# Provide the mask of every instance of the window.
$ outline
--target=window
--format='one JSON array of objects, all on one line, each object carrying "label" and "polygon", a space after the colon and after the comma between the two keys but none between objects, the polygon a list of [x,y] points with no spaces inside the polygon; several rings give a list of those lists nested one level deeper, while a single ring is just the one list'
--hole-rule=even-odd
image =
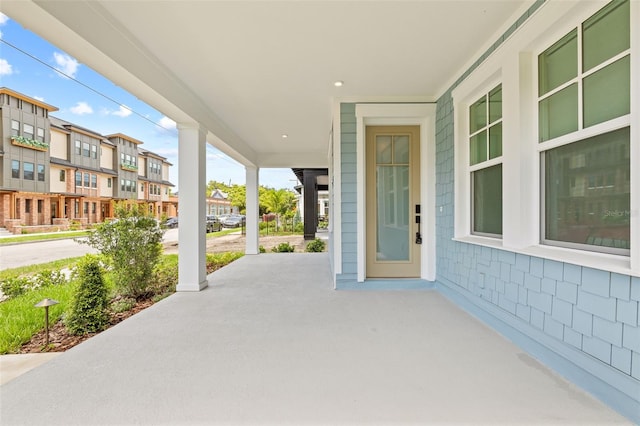
[{"label": "window", "polygon": [[92,204],[92,214],[95,214],[96,212],[96,204],[94,201]]},{"label": "window", "polygon": [[60,170],[59,179],[62,183],[63,182],[66,180],[66,174],[65,170]]},{"label": "window", "polygon": [[[543,183],[543,242],[547,244],[622,254],[630,253],[630,135],[629,120],[610,122],[630,115],[630,2],[626,0],[610,3],[539,55],[538,60],[538,121]],[[585,136],[585,128],[590,130],[589,137]]]},{"label": "window", "polygon": [[82,172],[76,172],[75,175],[75,186],[77,187],[81,187],[82,185]]},{"label": "window", "polygon": [[45,137],[44,133],[44,129],[40,127],[39,127],[35,130],[37,130],[37,140],[42,141],[44,141],[44,137]]},{"label": "window", "polygon": [[91,188],[97,188],[97,175],[93,174],[91,176]]},{"label": "window", "polygon": [[131,156],[128,154],[126,154],[125,157],[125,163],[129,165],[133,164],[131,162]]},{"label": "window", "polygon": [[24,162],[23,165],[23,179],[28,180],[34,180],[34,164],[29,162]]},{"label": "window", "polygon": [[44,182],[45,180],[45,166],[42,164],[38,164],[37,167],[37,180],[41,182]]},{"label": "window", "polygon": [[91,158],[97,159],[97,146],[95,145],[91,145]]},{"label": "window", "polygon": [[34,135],[34,129],[33,125],[28,124],[24,123],[26,124],[23,124],[23,135],[24,137],[29,139],[33,139]]},{"label": "window", "polygon": [[107,186],[108,188],[112,188],[112,178],[107,178]]},{"label": "window", "polygon": [[82,147],[81,149],[82,144],[80,140],[76,140],[75,143],[75,154],[77,155],[81,155],[82,153]]},{"label": "window", "polygon": [[121,191],[125,191],[125,180],[123,179],[121,179]]},{"label": "window", "polygon": [[83,142],[83,146],[82,155],[86,157],[89,157],[90,155],[90,144],[86,142]]},{"label": "window", "polygon": [[502,154],[502,87],[499,85],[488,93],[484,95],[469,107],[469,163],[471,174],[471,211],[471,227],[472,233],[490,236],[500,236],[502,232],[502,167],[500,163]]},{"label": "window", "polygon": [[90,186],[90,174],[88,173],[84,173],[84,187],[89,188]]},{"label": "window", "polygon": [[20,177],[20,161],[16,160],[12,160],[11,166],[12,168],[12,178],[16,178],[19,179]]},{"label": "window", "polygon": [[25,213],[31,213],[31,208],[32,200],[30,199],[25,199]]},{"label": "window", "polygon": [[11,135],[14,136],[19,136],[20,134],[20,122],[16,120],[11,120]]},{"label": "window", "polygon": [[140,186],[140,192],[144,192],[144,184],[143,182]]},{"label": "window", "polygon": [[43,212],[43,208],[44,204],[43,200],[37,200],[37,211],[38,213],[42,213]]},{"label": "window", "polygon": [[89,212],[89,202],[84,202],[83,205],[83,211],[84,215],[87,215]]}]

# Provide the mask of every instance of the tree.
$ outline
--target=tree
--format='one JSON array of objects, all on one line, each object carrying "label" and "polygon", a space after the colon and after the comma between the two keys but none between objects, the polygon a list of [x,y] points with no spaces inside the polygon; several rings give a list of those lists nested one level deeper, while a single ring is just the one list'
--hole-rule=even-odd
[{"label": "tree", "polygon": [[78,282],[78,286],[75,292],[71,305],[70,311],[65,321],[67,327],[70,333],[79,335],[101,331],[107,326],[109,319],[107,311],[108,301],[108,290],[103,277],[102,269],[98,260],[95,256],[87,255],[80,262],[75,272],[75,278]]},{"label": "tree", "polygon": [[278,225],[280,215],[285,215],[289,212],[292,212],[293,208],[295,205],[295,194],[289,190],[283,189],[276,190],[274,189],[266,190],[263,195],[262,202],[269,212],[276,214],[276,228]]},{"label": "tree", "polygon": [[228,194],[228,199],[231,203],[232,206],[237,206],[240,213],[244,213],[246,210],[246,185],[234,185],[229,189]]},{"label": "tree", "polygon": [[114,281],[116,288],[121,295],[139,299],[148,295],[148,291],[154,268],[159,261],[162,250],[161,244],[163,232],[158,223],[149,213],[146,205],[131,205],[117,204],[115,210],[116,220],[100,224],[83,242],[99,250],[108,260],[113,271]]}]

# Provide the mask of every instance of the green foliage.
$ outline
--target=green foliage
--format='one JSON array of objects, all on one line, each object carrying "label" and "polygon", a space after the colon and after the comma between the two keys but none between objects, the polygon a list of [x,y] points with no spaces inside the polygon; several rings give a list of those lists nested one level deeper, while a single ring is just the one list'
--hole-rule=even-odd
[{"label": "green foliage", "polygon": [[178,256],[174,254],[175,255],[167,255],[163,257],[154,270],[154,277],[152,286],[150,288],[155,296],[161,296],[175,292],[176,286],[178,282]]},{"label": "green foliage", "polygon": [[32,284],[31,280],[27,277],[19,276],[14,277],[8,277],[4,279],[0,284],[0,289],[7,299],[12,299],[26,293],[26,292],[32,288]]},{"label": "green foliage", "polygon": [[162,253],[162,240],[163,232],[155,218],[149,215],[147,207],[143,205],[117,205],[115,211],[117,219],[113,221],[102,223],[84,240],[78,240],[99,250],[108,260],[112,269],[114,282],[117,290],[120,294],[138,299],[149,295],[149,286],[153,277],[153,271]]},{"label": "green foliage", "polygon": [[325,243],[322,239],[316,238],[315,239],[307,244],[305,252],[323,252],[325,249],[326,244]]},{"label": "green foliage", "polygon": [[206,253],[206,267],[207,273],[211,273],[244,256],[244,253],[240,252],[225,252],[221,253]]},{"label": "green foliage", "polygon": [[120,313],[125,312],[130,310],[136,306],[136,300],[132,298],[124,297],[120,297],[111,301],[110,305],[110,310],[115,313]]},{"label": "green foliage", "polygon": [[272,251],[278,253],[294,252],[294,247],[292,246],[287,242],[283,242],[272,248]]},{"label": "green foliage", "polygon": [[108,324],[109,318],[107,310],[109,299],[108,289],[104,279],[102,270],[99,261],[95,256],[87,255],[78,265],[75,276],[78,285],[67,317],[65,323],[70,333],[78,335],[86,334],[103,330]]},{"label": "green foliage", "polygon": [[10,299],[14,298],[38,288],[43,287],[66,284],[67,280],[65,276],[61,271],[42,270],[33,275],[16,275],[3,277],[0,283],[0,290],[4,294],[5,298]]},{"label": "green foliage", "polygon": [[266,250],[264,246],[260,245],[259,248],[259,253],[266,253]]}]

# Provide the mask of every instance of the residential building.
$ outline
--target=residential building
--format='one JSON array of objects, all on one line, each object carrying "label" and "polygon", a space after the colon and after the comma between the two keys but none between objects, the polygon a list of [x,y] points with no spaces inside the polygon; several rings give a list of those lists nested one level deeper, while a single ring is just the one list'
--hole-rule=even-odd
[{"label": "residential building", "polygon": [[0,176],[0,225],[15,233],[63,230],[72,227],[86,227],[113,217],[113,202],[126,200],[149,204],[150,211],[157,217],[177,215],[177,200],[170,200],[169,163],[165,158],[139,147],[143,142],[122,134],[104,136],[94,131],[49,115],[56,108],[7,88],[0,88],[0,104],[2,115],[0,149],[3,172]]},{"label": "residential building", "polygon": [[239,212],[237,206],[232,206],[231,202],[228,198],[228,194],[218,189],[214,189],[211,193],[206,200],[206,215],[212,215],[216,216],[234,214],[238,214]]}]

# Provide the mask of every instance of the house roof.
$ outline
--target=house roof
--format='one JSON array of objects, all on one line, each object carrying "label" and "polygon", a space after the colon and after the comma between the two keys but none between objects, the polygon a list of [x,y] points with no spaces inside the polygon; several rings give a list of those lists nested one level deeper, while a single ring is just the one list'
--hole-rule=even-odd
[{"label": "house roof", "polygon": [[[433,102],[533,4],[535,0],[325,1],[167,1],[117,2],[105,0],[83,1],[32,1],[4,0],[0,7],[4,13],[48,40],[179,123],[199,123],[208,130],[207,141],[243,164],[261,167],[300,167],[323,168],[328,166],[329,134],[333,126],[332,106],[335,100]],[[334,87],[334,81],[344,81],[343,87]]]}]

